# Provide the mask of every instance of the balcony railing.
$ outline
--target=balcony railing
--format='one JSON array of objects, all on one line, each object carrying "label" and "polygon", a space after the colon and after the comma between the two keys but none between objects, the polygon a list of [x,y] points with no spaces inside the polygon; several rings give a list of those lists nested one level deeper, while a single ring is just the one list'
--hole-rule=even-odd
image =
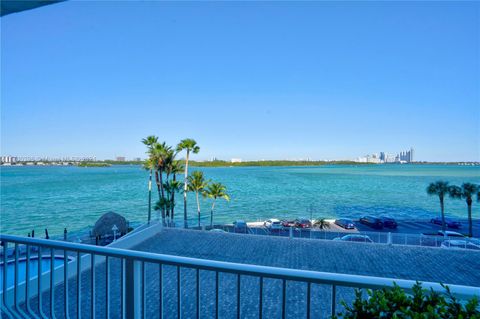
[{"label": "balcony railing", "polygon": [[[409,292],[415,281],[406,280],[320,272],[253,265],[157,254],[147,252],[6,235],[0,235],[3,248],[3,271],[2,294],[0,300],[1,313],[7,317],[89,317],[142,318],[149,317],[152,311],[161,318],[170,317],[200,318],[206,315],[217,318],[222,317],[219,300],[230,299],[227,311],[231,317],[242,318],[244,311],[259,318],[274,312],[280,314],[283,319],[290,315],[289,300],[295,300],[296,318],[300,312],[302,317],[311,318],[313,304],[321,301],[329,305],[321,311],[321,317],[336,313],[339,303],[338,290],[344,287],[377,289],[391,286],[395,283]],[[449,285],[452,294],[461,299],[480,296],[480,287]],[[446,291],[439,283],[422,282],[424,288],[440,292]],[[329,294],[318,294],[313,288],[317,285],[327,286]],[[227,274],[231,277],[228,285],[221,284],[220,277]],[[159,288],[146,292],[152,281]],[[49,257],[64,257],[57,264]],[[270,281],[275,279],[277,288],[273,289]],[[10,256],[7,252],[11,248],[15,249]],[[272,298],[272,293],[278,297]]]}]

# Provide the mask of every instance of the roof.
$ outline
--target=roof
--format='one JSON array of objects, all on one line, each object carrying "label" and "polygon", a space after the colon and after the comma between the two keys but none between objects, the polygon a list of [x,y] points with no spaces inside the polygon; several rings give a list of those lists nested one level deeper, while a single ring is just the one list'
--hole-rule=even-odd
[{"label": "roof", "polygon": [[9,14],[23,11],[28,10],[47,5],[65,1],[66,0],[1,0],[0,15],[2,17]]}]

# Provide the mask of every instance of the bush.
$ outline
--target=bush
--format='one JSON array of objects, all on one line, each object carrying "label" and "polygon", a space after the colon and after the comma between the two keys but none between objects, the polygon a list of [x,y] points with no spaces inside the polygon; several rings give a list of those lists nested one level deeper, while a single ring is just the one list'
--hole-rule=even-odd
[{"label": "bush", "polygon": [[480,319],[479,303],[477,298],[473,298],[467,302],[461,302],[454,297],[447,286],[445,294],[427,290],[422,288],[419,282],[413,288],[412,294],[406,294],[405,291],[396,285],[392,288],[385,288],[377,290],[367,290],[367,294],[368,298],[363,298],[361,290],[355,290],[355,299],[351,306],[342,300],[342,304],[345,308],[344,312],[332,317],[334,318],[351,319],[370,319],[374,318],[383,319],[435,319]]}]

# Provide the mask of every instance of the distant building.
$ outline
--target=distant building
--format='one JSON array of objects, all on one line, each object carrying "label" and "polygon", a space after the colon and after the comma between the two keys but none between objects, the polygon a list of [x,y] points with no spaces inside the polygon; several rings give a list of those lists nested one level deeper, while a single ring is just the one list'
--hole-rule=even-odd
[{"label": "distant building", "polygon": [[231,163],[241,163],[242,161],[242,159],[238,158],[232,158],[231,161]]},{"label": "distant building", "polygon": [[410,150],[401,152],[397,155],[396,160],[397,162],[401,162],[410,163],[414,161],[414,151],[412,147]]},{"label": "distant building", "polygon": [[123,156],[117,156],[116,159],[116,161],[126,161],[126,158]]},{"label": "distant building", "polygon": [[13,164],[17,162],[17,158],[16,157],[8,156],[1,156],[1,161],[2,165],[4,163]]},{"label": "distant building", "polygon": [[138,162],[143,160],[139,157],[137,157],[133,159],[133,161],[137,161]]},{"label": "distant building", "polygon": [[407,151],[402,151],[395,155],[388,154],[382,151],[379,155],[375,154],[367,155],[362,157],[358,157],[355,161],[361,163],[410,163],[414,161],[414,149],[412,148]]},{"label": "distant building", "polygon": [[380,156],[379,157],[380,161],[381,161],[385,162],[386,160],[386,156],[384,152],[380,152]]}]

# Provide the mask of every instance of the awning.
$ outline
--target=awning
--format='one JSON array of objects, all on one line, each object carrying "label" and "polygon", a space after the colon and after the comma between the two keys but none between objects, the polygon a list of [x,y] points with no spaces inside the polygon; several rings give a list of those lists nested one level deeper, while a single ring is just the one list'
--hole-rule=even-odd
[{"label": "awning", "polygon": [[36,8],[42,6],[56,3],[61,2],[66,0],[1,0],[0,16],[4,16],[12,13],[19,12]]}]

